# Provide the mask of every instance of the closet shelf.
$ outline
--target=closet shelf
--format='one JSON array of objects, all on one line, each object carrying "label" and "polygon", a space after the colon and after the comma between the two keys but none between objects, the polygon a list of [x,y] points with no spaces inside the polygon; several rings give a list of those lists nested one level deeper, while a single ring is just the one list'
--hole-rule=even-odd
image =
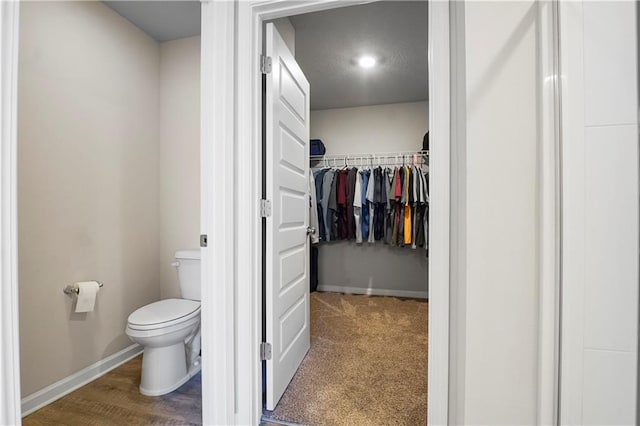
[{"label": "closet shelf", "polygon": [[398,165],[420,165],[428,163],[429,151],[417,150],[419,151],[402,151],[388,152],[366,153],[357,153],[324,155],[311,155],[310,160],[314,166],[341,167],[344,166],[359,166]]}]

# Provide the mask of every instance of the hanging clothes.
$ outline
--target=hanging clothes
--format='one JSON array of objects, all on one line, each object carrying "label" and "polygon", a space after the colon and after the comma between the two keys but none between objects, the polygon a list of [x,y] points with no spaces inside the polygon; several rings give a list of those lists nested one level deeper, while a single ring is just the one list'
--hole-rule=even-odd
[{"label": "hanging clothes", "polygon": [[411,249],[417,249],[417,243],[416,239],[418,230],[417,222],[418,220],[417,216],[419,213],[419,192],[420,188],[419,179],[419,173],[418,167],[412,166],[412,183],[411,187],[412,193],[411,199],[412,217],[412,236]]},{"label": "hanging clothes", "polygon": [[338,171],[337,201],[338,208],[337,211],[337,221],[338,235],[337,239],[347,239],[348,235],[347,220],[347,211],[346,188],[346,184],[348,171],[344,169]]},{"label": "hanging clothes", "polygon": [[338,208],[337,197],[339,177],[339,172],[334,170],[334,176],[331,187],[331,191],[329,197],[330,232],[330,240],[334,241],[339,239],[338,224]]},{"label": "hanging clothes", "polygon": [[393,171],[393,175],[391,185],[391,190],[389,194],[389,202],[391,207],[390,220],[391,234],[389,243],[393,246],[397,246],[397,238],[399,225],[398,216],[399,193],[398,188],[399,183],[400,179],[399,174],[399,170],[396,166]]},{"label": "hanging clothes", "polygon": [[428,252],[428,242],[429,228],[428,224],[429,210],[429,201],[430,203],[429,194],[429,176],[428,171],[422,174],[423,181],[425,206],[425,210],[423,218],[423,229],[424,247]]},{"label": "hanging clothes", "polygon": [[366,196],[368,204],[369,210],[369,230],[368,243],[375,243],[375,197],[376,179],[376,175],[374,169],[370,173]]},{"label": "hanging clothes", "polygon": [[331,192],[335,173],[332,169],[327,169],[323,177],[323,181],[322,190],[323,194],[322,199],[322,209],[323,221],[325,230],[324,239],[326,241],[331,241],[332,213],[330,209],[331,197]]},{"label": "hanging clothes", "polygon": [[411,189],[410,191],[412,177],[411,176],[411,171],[409,167],[405,166],[405,171],[404,194],[405,198],[404,205],[404,245],[410,245],[412,237],[411,228],[412,223],[411,220],[411,203],[410,199]]},{"label": "hanging clothes", "polygon": [[386,188],[383,180],[382,169],[381,167],[377,167],[374,171],[375,175],[374,206],[375,215],[374,224],[374,239],[378,241],[384,238],[384,216],[386,203],[384,199],[386,196],[385,190]]},{"label": "hanging clothes", "polygon": [[391,202],[390,198],[391,190],[391,185],[393,177],[393,170],[390,168],[385,168],[383,172],[383,179],[385,186],[385,192],[384,201],[385,205],[384,224],[384,240],[385,244],[390,244],[391,242],[392,219],[391,216]]},{"label": "hanging clothes", "polygon": [[427,248],[428,232],[428,194],[425,173],[420,169],[416,167],[415,172],[417,177],[416,182],[417,189],[416,194],[417,199],[414,204],[415,216],[413,219],[414,233],[414,243],[412,247],[423,247]]},{"label": "hanging clothes", "polygon": [[397,245],[403,248],[404,244],[404,215],[405,193],[404,189],[405,181],[405,173],[406,171],[404,167],[399,168],[399,185],[397,194],[397,200],[398,204],[397,208],[398,214],[397,219],[398,223],[397,234]]},{"label": "hanging clothes", "polygon": [[358,169],[354,167],[348,170],[346,181],[346,201],[347,221],[346,225],[347,229],[347,240],[355,240],[355,235],[356,229],[354,211],[354,205],[355,191],[356,181],[358,174]]},{"label": "hanging clothes", "polygon": [[367,196],[369,186],[370,174],[370,170],[366,169],[360,172],[362,178],[362,207],[361,205],[362,223],[361,225],[362,229],[362,236],[363,240],[368,240],[370,223],[370,217],[369,202]]},{"label": "hanging clothes", "polygon": [[356,243],[362,243],[363,238],[362,235],[362,172],[358,172],[356,175],[356,181],[354,189],[354,197],[353,204],[354,214],[355,236]]},{"label": "hanging clothes", "polygon": [[414,200],[413,217],[413,239],[412,248],[414,249],[421,245],[420,235],[423,231],[423,222],[422,222],[424,211],[422,172],[418,167],[414,167],[414,192],[415,196]]},{"label": "hanging clothes", "polygon": [[312,229],[310,236],[311,243],[316,244],[320,241],[319,226],[318,211],[318,207],[316,195],[316,187],[314,175],[310,170],[309,175],[309,210],[309,225]]},{"label": "hanging clothes", "polygon": [[359,244],[365,241],[372,243],[380,241],[387,245],[412,248],[423,247],[428,249],[428,215],[429,207],[428,184],[428,172],[421,167],[404,165],[399,167],[386,167],[378,166],[372,169],[367,168],[345,167],[341,169],[325,168],[309,174],[310,226],[317,230],[310,235],[312,243],[323,241],[354,241]]},{"label": "hanging clothes", "polygon": [[326,235],[325,218],[326,214],[324,213],[323,206],[326,203],[323,199],[323,189],[324,175],[327,173],[328,169],[322,169],[313,173],[314,177],[315,185],[317,208],[318,224],[319,236],[320,240],[326,241]]}]

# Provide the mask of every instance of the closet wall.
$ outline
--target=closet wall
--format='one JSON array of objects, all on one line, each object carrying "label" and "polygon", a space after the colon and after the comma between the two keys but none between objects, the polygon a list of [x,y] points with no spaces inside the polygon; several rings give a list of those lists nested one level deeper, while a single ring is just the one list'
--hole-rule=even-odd
[{"label": "closet wall", "polygon": [[[321,243],[319,251],[319,290],[395,295],[413,297],[427,297],[427,273],[428,263],[424,249],[390,247],[381,242],[357,244],[353,242],[339,241],[341,242]],[[329,154],[368,153],[396,151],[417,150],[421,149],[423,137],[428,128],[428,102],[406,103],[311,111],[311,137],[322,139]]]},{"label": "closet wall", "polygon": [[371,153],[393,151],[419,150],[422,146],[423,137],[428,129],[428,101],[347,108],[340,108],[311,111],[311,137],[322,139],[327,149],[326,154]]},{"label": "closet wall", "polygon": [[[200,216],[199,162],[200,128],[200,37],[158,43],[101,2],[68,2],[27,2],[21,5],[20,31],[18,159],[19,271],[22,394],[23,398],[133,344],[124,333],[128,315],[137,308],[160,299],[179,296],[179,288],[175,269],[171,265],[175,250],[198,247]],[[104,282],[93,313],[73,314],[74,300],[62,292],[64,285],[91,278]]]}]

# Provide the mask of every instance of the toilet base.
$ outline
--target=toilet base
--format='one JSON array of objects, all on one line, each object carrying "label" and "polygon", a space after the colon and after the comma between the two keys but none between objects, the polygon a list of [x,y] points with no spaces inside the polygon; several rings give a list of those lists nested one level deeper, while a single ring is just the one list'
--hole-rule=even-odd
[{"label": "toilet base", "polygon": [[188,371],[187,366],[184,341],[167,347],[145,347],[143,355],[141,381],[139,388],[140,392],[144,395],[151,396],[159,396],[172,392],[181,386],[201,370],[200,357],[193,359]]}]

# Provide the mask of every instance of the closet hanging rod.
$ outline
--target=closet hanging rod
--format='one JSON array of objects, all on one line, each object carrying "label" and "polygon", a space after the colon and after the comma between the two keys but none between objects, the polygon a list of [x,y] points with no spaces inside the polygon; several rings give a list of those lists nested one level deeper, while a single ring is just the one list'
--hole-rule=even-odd
[{"label": "closet hanging rod", "polygon": [[429,151],[414,150],[416,151],[399,151],[377,152],[365,152],[342,154],[336,154],[314,155],[309,156],[312,158],[326,158],[330,159],[337,158],[350,157],[348,158],[357,157],[398,157],[402,155],[429,155]]},{"label": "closet hanging rod", "polygon": [[363,153],[332,154],[326,155],[310,155],[310,160],[318,160],[325,159],[329,160],[346,159],[361,159],[394,158],[399,157],[416,155],[425,156],[429,156],[429,151],[415,150],[413,151],[403,151],[385,152]]}]

